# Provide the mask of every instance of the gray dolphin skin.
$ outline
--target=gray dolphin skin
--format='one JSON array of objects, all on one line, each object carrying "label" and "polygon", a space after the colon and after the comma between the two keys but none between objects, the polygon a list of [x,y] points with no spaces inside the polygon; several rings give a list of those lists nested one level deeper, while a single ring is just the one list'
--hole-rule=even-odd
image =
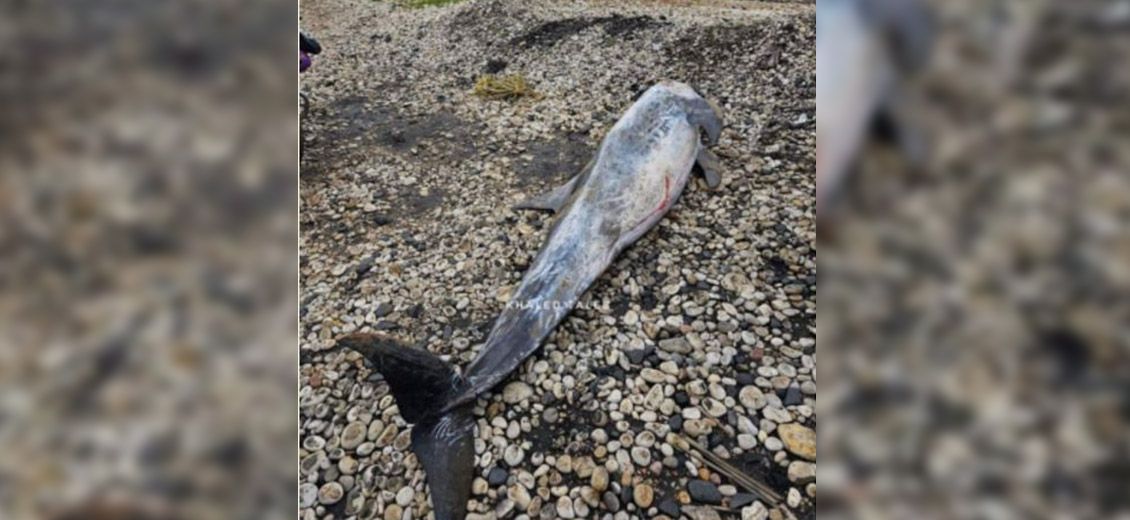
[{"label": "gray dolphin skin", "polygon": [[559,213],[545,243],[496,322],[479,354],[459,376],[452,366],[424,350],[405,347],[376,334],[356,334],[340,338],[337,344],[360,352],[386,380],[405,420],[413,425],[411,446],[426,470],[436,520],[464,518],[473,476],[474,419],[471,410],[476,398],[502,381],[534,352],[620,252],[641,237],[667,213],[683,191],[697,163],[711,189],[720,183],[715,159],[701,140],[700,130],[709,145],[716,144],[723,124],[718,109],[687,85],[666,80],[649,88],[626,112],[605,137],[595,157],[575,178],[547,194],[523,203],[516,207],[553,210]]},{"label": "gray dolphin skin", "polygon": [[924,65],[928,58],[933,39],[932,18],[922,0],[817,0],[817,181],[816,196],[817,216],[824,214],[827,202],[842,183],[855,162],[856,155],[877,118],[886,117],[902,146],[910,155],[919,155],[914,138],[901,123],[895,102],[903,79]]}]

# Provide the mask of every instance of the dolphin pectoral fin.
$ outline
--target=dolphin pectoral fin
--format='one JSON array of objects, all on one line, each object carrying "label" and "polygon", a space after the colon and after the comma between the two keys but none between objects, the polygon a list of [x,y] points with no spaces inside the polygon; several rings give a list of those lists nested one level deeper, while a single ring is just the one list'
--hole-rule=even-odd
[{"label": "dolphin pectoral fin", "polygon": [[548,192],[525,200],[513,206],[514,209],[524,209],[547,210],[555,212],[559,211],[565,204],[574,190],[578,177],[573,177],[572,179]]},{"label": "dolphin pectoral fin", "polygon": [[474,474],[474,421],[471,411],[472,405],[468,404],[452,410],[438,417],[416,424],[412,431],[412,449],[425,470],[436,520],[462,520],[466,515]]},{"label": "dolphin pectoral fin", "polygon": [[533,197],[512,206],[513,209],[525,209],[546,210],[557,212],[568,203],[571,196],[587,177],[593,166],[595,159],[593,159],[583,168],[581,172],[573,177],[565,183],[544,194]]},{"label": "dolphin pectoral fin", "polygon": [[697,155],[696,163],[709,189],[713,190],[717,188],[721,185],[721,177],[719,169],[719,162],[717,158],[714,154],[704,147],[701,147]]}]

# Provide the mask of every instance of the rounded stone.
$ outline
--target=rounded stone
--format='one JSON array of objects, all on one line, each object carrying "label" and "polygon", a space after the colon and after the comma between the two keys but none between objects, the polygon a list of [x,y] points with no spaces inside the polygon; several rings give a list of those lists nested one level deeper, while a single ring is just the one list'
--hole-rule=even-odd
[{"label": "rounded stone", "polygon": [[687,489],[690,494],[692,499],[697,502],[718,505],[722,503],[722,495],[717,486],[710,482],[702,480],[690,480]]},{"label": "rounded stone", "polygon": [[633,463],[639,467],[646,467],[651,461],[651,453],[649,449],[637,446],[632,448],[630,452]]},{"label": "rounded stone", "polygon": [[757,443],[757,439],[755,435],[744,433],[737,436],[737,441],[740,448],[744,450],[749,450],[755,447]]},{"label": "rounded stone", "polygon": [[632,496],[635,504],[641,508],[646,508],[650,507],[654,499],[654,491],[652,487],[645,483],[640,483],[633,488]]},{"label": "rounded stone", "polygon": [[319,488],[314,484],[308,482],[300,485],[299,489],[300,501],[300,508],[306,508],[314,506],[318,502],[319,494]]},{"label": "rounded stone", "polygon": [[341,484],[337,482],[330,482],[323,485],[318,491],[318,502],[324,505],[331,505],[337,503],[344,495],[344,490]]},{"label": "rounded stone", "polygon": [[591,487],[598,492],[602,492],[608,488],[609,482],[609,475],[606,469],[600,465],[593,469],[593,470],[590,482]]},{"label": "rounded stone", "polygon": [[396,494],[396,503],[403,507],[409,506],[412,502],[415,495],[415,492],[413,488],[407,486],[400,489]]},{"label": "rounded stone", "polygon": [[792,461],[787,468],[787,474],[790,481],[794,483],[806,483],[815,479],[816,475],[816,465],[805,461]]},{"label": "rounded stone", "polygon": [[759,410],[767,405],[768,402],[763,392],[758,387],[750,385],[750,386],[743,387],[739,393],[739,400],[744,407],[750,410]]},{"label": "rounded stone", "polygon": [[816,461],[816,433],[811,429],[799,424],[791,423],[778,426],[777,433],[787,450],[795,455],[811,461]]},{"label": "rounded stone", "polygon": [[520,403],[528,399],[533,395],[533,391],[531,387],[525,383],[520,381],[515,381],[506,385],[503,390],[502,395],[504,401],[509,404],[515,404]]},{"label": "rounded stone", "polygon": [[366,438],[367,430],[367,426],[359,422],[351,422],[343,430],[341,434],[341,447],[348,450],[354,449],[362,443]]},{"label": "rounded stone", "polygon": [[524,459],[525,455],[523,450],[517,445],[512,444],[506,447],[503,454],[503,459],[509,466],[513,467],[519,465]]},{"label": "rounded stone", "polygon": [[556,502],[555,506],[557,514],[560,518],[570,519],[575,518],[575,514],[572,500],[567,496],[560,496]]},{"label": "rounded stone", "polygon": [[494,487],[502,485],[506,483],[508,475],[508,473],[505,469],[496,466],[489,471],[487,479],[490,486]]}]

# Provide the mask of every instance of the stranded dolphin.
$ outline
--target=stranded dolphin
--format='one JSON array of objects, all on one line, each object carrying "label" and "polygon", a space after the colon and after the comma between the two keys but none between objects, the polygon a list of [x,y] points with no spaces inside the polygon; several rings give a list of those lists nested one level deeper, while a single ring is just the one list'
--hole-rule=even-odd
[{"label": "stranded dolphin", "polygon": [[643,235],[668,212],[686,185],[696,163],[712,189],[720,183],[715,159],[701,142],[700,129],[710,145],[717,142],[722,124],[718,109],[685,84],[665,80],[645,91],[608,133],[595,157],[575,178],[547,194],[521,204],[517,207],[554,210],[559,213],[546,241],[476,357],[460,376],[450,365],[424,350],[401,347],[384,337],[359,333],[342,338],[338,344],[362,353],[387,382],[405,420],[413,424],[412,447],[425,469],[437,520],[464,518],[473,476],[473,418],[471,409],[476,397],[497,385],[533,353],[619,253]]},{"label": "stranded dolphin", "polygon": [[818,217],[826,212],[825,207],[850,170],[869,130],[879,121],[889,124],[899,143],[913,159],[920,155],[919,144],[901,119],[896,102],[903,78],[923,66],[927,60],[933,40],[932,18],[922,0],[817,0],[817,158],[816,203]]}]

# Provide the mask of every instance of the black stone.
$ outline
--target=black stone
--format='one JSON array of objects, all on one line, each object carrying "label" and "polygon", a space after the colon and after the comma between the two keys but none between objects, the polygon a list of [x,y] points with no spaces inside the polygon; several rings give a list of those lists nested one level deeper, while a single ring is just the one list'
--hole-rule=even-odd
[{"label": "black stone", "polygon": [[694,501],[707,504],[720,505],[722,501],[722,496],[717,487],[711,482],[700,480],[692,480],[688,482],[688,491]]},{"label": "black stone", "polygon": [[374,310],[374,316],[377,318],[382,318],[392,313],[394,307],[388,303],[382,302]]},{"label": "black stone", "polygon": [[505,60],[495,59],[490,59],[487,63],[484,69],[486,73],[491,74],[496,74],[500,72],[506,68],[508,64]]},{"label": "black stone", "polygon": [[687,407],[690,403],[689,397],[687,393],[682,391],[679,391],[674,394],[674,399],[677,405],[681,407]]},{"label": "black stone", "polygon": [[492,468],[488,474],[487,481],[493,487],[504,485],[507,481],[508,473],[505,469],[495,466],[497,467]]},{"label": "black stone", "polygon": [[803,401],[802,393],[798,385],[794,383],[787,388],[785,396],[783,400],[785,405],[789,406],[801,404]]},{"label": "black stone", "polygon": [[729,504],[730,508],[733,509],[741,508],[753,503],[757,499],[755,495],[748,493],[737,493],[731,497]]},{"label": "black stone", "polygon": [[642,363],[646,355],[646,349],[632,349],[625,352],[630,362],[634,365],[638,365]]},{"label": "black stone", "polygon": [[755,381],[755,377],[752,373],[748,372],[742,372],[737,374],[735,378],[739,386],[748,386],[753,385]]},{"label": "black stone", "polygon": [[363,275],[367,273],[371,270],[375,262],[374,257],[370,256],[365,258],[356,266],[355,271],[357,275]]},{"label": "black stone", "polygon": [[683,419],[680,415],[676,415],[669,419],[669,425],[674,432],[681,432],[683,424]]},{"label": "black stone", "polygon": [[666,498],[660,502],[657,506],[660,512],[671,518],[679,518],[681,514],[681,510],[677,502],[671,498]]}]

